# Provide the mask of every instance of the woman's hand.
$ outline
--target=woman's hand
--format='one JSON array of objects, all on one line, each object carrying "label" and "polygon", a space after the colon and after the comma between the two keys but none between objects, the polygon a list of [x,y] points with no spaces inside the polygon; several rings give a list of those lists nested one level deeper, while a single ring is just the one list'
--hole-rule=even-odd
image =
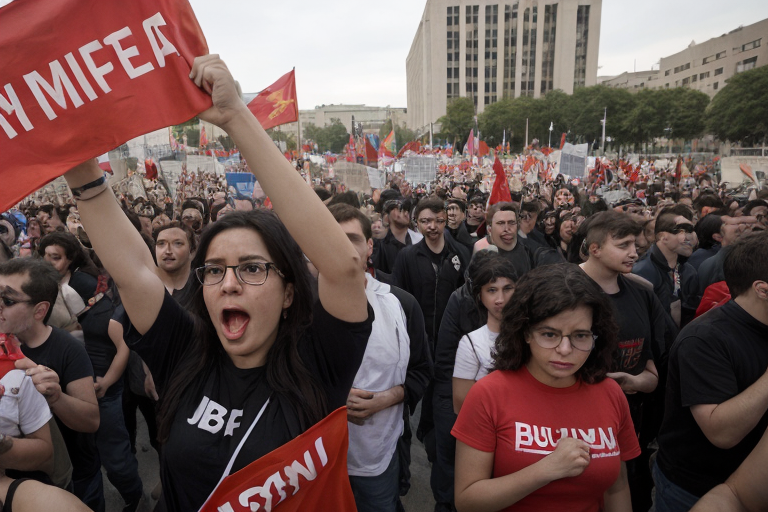
[{"label": "woman's hand", "polygon": [[553,480],[564,478],[578,476],[584,472],[591,460],[589,445],[584,441],[569,437],[564,437],[558,441],[556,450],[542,460],[547,461],[554,476]]},{"label": "woman's hand", "polygon": [[202,119],[223,128],[239,114],[247,109],[241,98],[234,80],[225,63],[215,54],[196,57],[189,77],[199,86],[212,96],[213,106],[198,116]]}]

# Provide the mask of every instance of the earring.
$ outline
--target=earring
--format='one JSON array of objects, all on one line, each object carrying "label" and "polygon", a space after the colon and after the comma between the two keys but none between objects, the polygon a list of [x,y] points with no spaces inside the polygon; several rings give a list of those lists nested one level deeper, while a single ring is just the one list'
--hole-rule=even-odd
[{"label": "earring", "polygon": [[283,319],[287,319],[288,315],[288,310],[286,309],[285,308],[282,312],[282,317]]}]

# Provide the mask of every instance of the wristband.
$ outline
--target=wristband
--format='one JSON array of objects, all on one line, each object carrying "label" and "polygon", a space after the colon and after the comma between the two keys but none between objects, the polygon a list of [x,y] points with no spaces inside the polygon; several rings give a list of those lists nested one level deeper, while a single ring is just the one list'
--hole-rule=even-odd
[{"label": "wristband", "polygon": [[76,200],[88,200],[98,195],[107,188],[106,178],[103,175],[97,179],[82,186],[71,189],[72,194]]}]

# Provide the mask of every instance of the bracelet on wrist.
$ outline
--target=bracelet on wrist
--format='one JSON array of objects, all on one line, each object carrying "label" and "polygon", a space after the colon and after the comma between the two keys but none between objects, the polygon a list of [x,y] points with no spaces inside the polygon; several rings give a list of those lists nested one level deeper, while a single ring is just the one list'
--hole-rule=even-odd
[{"label": "bracelet on wrist", "polygon": [[77,200],[87,200],[95,197],[107,189],[108,185],[104,176],[102,176],[97,179],[82,186],[71,189],[73,197]]}]

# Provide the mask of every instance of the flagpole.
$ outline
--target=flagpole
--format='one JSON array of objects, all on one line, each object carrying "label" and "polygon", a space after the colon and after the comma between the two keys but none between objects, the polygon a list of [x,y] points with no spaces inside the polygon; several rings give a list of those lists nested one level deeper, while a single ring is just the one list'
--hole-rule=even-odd
[{"label": "flagpole", "polygon": [[607,118],[607,107],[605,107],[604,115],[604,119],[602,121],[602,133],[601,152],[601,156],[604,155],[605,145],[605,137]]},{"label": "flagpole", "polygon": [[528,125],[529,121],[527,117],[526,119],[526,124],[525,143],[525,148],[528,148]]}]

